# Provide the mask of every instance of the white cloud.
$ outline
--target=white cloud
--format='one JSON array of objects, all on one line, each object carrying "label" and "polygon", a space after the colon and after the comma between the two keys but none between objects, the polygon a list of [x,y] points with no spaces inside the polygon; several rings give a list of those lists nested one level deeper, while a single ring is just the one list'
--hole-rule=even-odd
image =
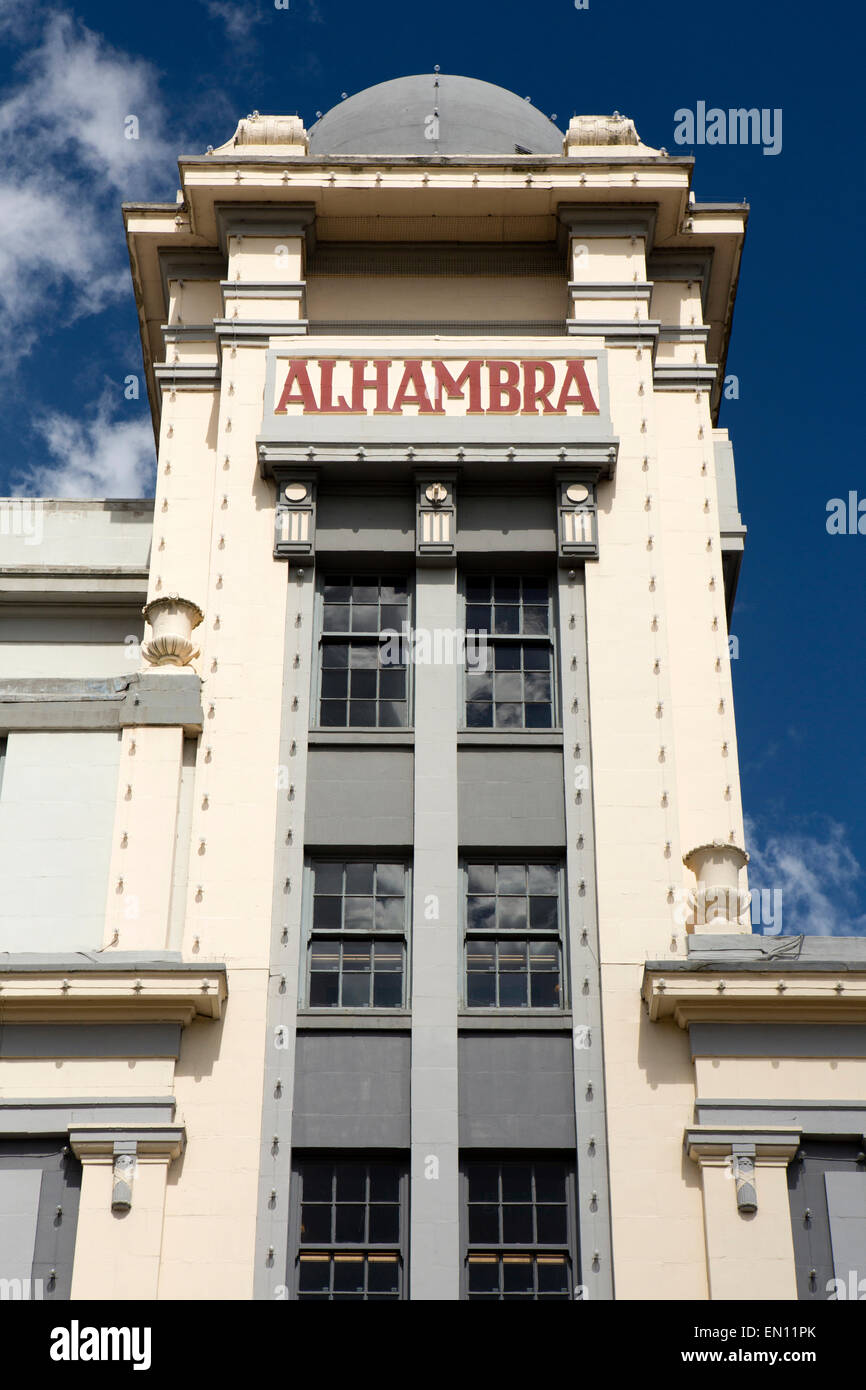
[{"label": "white cloud", "polygon": [[746,841],[750,852],[749,885],[754,893],[760,890],[782,890],[782,932],[786,935],[866,935],[866,915],[862,910],[861,896],[865,873],[850,845],[846,828],[833,820],[824,819],[816,834],[805,823],[796,829],[765,829],[762,823],[746,818]]},{"label": "white cloud", "polygon": [[[0,103],[0,135],[4,150],[4,169],[0,179],[0,221],[4,230],[0,245],[0,362],[8,369],[31,350],[37,333],[51,327],[51,314],[58,311],[66,321],[101,311],[110,302],[130,293],[119,207],[122,198],[173,197],[173,152],[163,136],[163,113],[154,72],[146,63],[117,51],[65,13],[51,12],[38,46],[26,53],[20,65],[21,79]],[[138,139],[128,139],[129,115],[138,118]],[[13,10],[1,0],[0,19]]]},{"label": "white cloud", "polygon": [[154,438],[150,418],[138,415],[133,419],[112,418],[108,397],[104,396],[88,421],[56,411],[46,413],[35,421],[35,429],[44,442],[48,457],[44,463],[32,467],[17,480],[21,491],[26,495],[60,498],[130,498],[152,495],[155,460]]}]

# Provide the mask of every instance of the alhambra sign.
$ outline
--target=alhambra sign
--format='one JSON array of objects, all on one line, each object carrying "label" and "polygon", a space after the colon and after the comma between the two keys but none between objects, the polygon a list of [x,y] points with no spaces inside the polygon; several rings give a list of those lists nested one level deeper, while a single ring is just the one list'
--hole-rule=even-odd
[{"label": "alhambra sign", "polygon": [[482,356],[428,342],[400,355],[385,356],[380,342],[370,346],[366,355],[354,355],[329,350],[330,343],[306,341],[302,344],[269,349],[260,444],[315,447],[326,443],[362,446],[513,446],[548,447],[610,440],[605,352],[565,353],[560,344],[500,345]]}]

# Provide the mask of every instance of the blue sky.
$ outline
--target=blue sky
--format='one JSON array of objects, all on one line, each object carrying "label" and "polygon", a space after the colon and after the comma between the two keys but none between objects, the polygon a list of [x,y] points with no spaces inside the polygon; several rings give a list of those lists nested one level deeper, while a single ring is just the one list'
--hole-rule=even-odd
[{"label": "blue sky", "polygon": [[[569,0],[357,4],[341,0],[290,0],[286,11],[269,0],[150,0],[144,6],[96,2],[32,7],[20,0],[0,1],[0,494],[131,495],[152,490],[153,446],[146,403],[124,400],[123,379],[140,370],[140,350],[119,208],[122,200],[175,198],[177,154],[224,143],[246,112],[298,112],[308,125],[342,96],[391,77],[433,69],[483,78],[527,95],[562,126],[573,113],[626,112],[649,145],[674,147],[675,111],[696,106],[782,108],[782,152],[766,157],[758,146],[699,147],[694,186],[699,201],[747,199],[752,207],[727,370],[739,377],[739,399],[724,402],[721,419],[734,441],[741,511],[750,530],[733,628],[740,644],[734,674],[742,780],[755,887],[783,889],[783,932],[866,933],[866,757],[863,740],[864,642],[863,606],[866,535],[828,535],[827,502],[853,491],[866,500],[866,470],[859,422],[861,358],[855,332],[863,313],[862,12],[855,6],[763,5],[737,0],[715,7],[593,0],[581,11]],[[139,117],[140,140],[123,139],[126,115]]]}]

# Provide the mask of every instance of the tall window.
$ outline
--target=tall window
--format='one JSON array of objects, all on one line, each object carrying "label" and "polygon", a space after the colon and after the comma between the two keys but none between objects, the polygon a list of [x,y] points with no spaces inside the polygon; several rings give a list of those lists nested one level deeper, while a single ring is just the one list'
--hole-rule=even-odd
[{"label": "tall window", "polygon": [[324,580],[320,645],[319,724],[323,727],[406,727],[409,722],[408,669],[406,663],[406,644],[393,639],[383,641],[381,634],[389,631],[401,633],[409,618],[409,583],[406,577],[330,576]]},{"label": "tall window", "polygon": [[407,890],[407,869],[403,863],[362,860],[345,861],[315,860],[311,862],[312,890],[312,917],[308,942],[307,1000],[311,1007],[353,1008],[401,1008],[405,1002],[409,896]]},{"label": "tall window", "polygon": [[549,581],[544,577],[467,577],[465,583],[466,630],[488,633],[486,671],[466,669],[466,725],[470,728],[550,728],[554,722],[554,658],[552,606]]},{"label": "tall window", "polygon": [[512,1299],[543,1301],[571,1299],[573,1288],[574,1213],[571,1171],[564,1161],[496,1158],[464,1162],[464,1184],[466,1220],[466,1297],[470,1300],[502,1301]]},{"label": "tall window", "polygon": [[404,1165],[395,1160],[303,1159],[298,1166],[297,1183],[300,1206],[300,1228],[296,1261],[296,1295],[299,1301],[394,1301],[405,1297],[403,1248],[406,1228],[407,1183]]},{"label": "tall window", "polygon": [[563,909],[560,892],[561,866],[555,863],[475,862],[465,864],[465,953],[466,981],[465,998],[467,1007],[512,1008],[564,1008],[563,965]]}]

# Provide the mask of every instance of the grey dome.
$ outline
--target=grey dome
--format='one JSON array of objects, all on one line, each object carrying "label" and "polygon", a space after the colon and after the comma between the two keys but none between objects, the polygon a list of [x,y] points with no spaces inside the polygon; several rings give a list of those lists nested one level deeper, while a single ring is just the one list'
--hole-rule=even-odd
[{"label": "grey dome", "polygon": [[[502,87],[472,78],[434,73],[392,79],[363,90],[326,112],[310,131],[310,155],[316,157],[332,155],[395,156],[561,154],[563,135],[553,123],[527,101]],[[434,118],[438,111],[438,139]]]}]

